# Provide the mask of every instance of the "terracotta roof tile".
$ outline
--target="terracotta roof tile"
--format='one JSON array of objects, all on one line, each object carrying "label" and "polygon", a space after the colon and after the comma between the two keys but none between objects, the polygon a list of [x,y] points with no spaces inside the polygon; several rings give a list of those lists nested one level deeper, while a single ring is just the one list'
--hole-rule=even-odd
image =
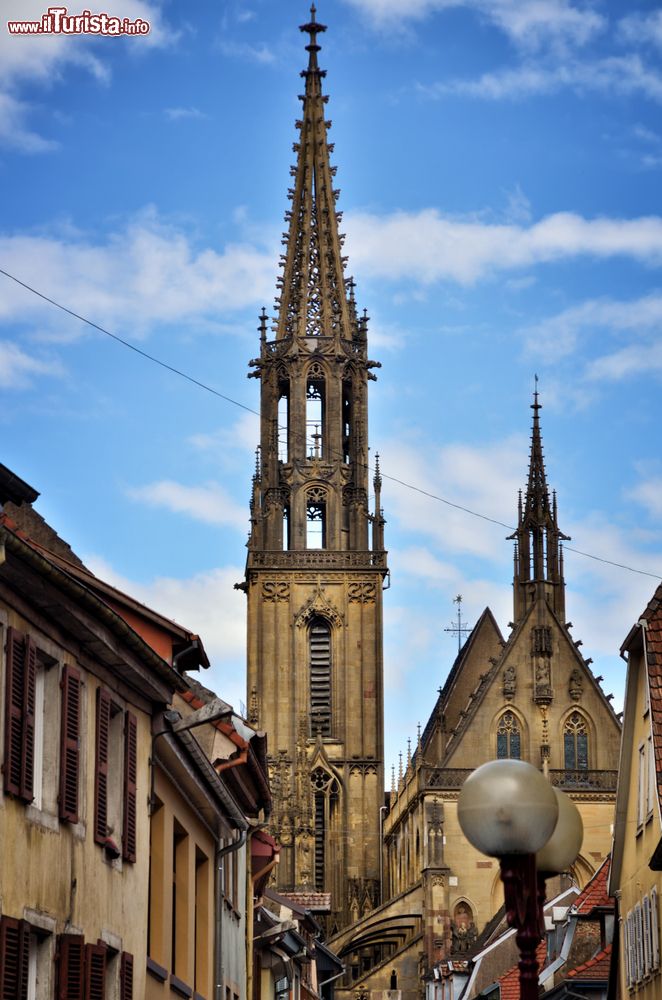
[{"label": "terracotta roof tile", "polygon": [[314,912],[330,912],[331,900],[331,893],[311,891],[289,891],[282,893],[282,896],[301,906]]},{"label": "terracotta roof tile", "polygon": [[611,958],[612,945],[609,944],[593,958],[574,969],[569,972],[567,978],[571,978],[581,980],[593,980],[598,979],[607,981],[609,977]]},{"label": "terracotta roof tile", "polygon": [[[519,969],[517,965],[512,968],[499,979],[500,989],[500,1000],[519,1000],[520,996],[520,992]],[[539,971],[543,967],[546,956],[546,941],[542,940],[538,946],[536,953]]]},{"label": "terracotta roof tile", "polygon": [[608,882],[611,860],[609,855],[603,862],[591,879],[586,885],[575,901],[574,908],[579,915],[588,915],[597,907],[606,907],[613,906],[612,899],[608,893]]}]

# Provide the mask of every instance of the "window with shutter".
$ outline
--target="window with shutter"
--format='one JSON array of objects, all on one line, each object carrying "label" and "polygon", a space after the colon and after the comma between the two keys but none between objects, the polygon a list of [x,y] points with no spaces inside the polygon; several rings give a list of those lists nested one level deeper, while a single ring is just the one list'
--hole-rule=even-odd
[{"label": "window with shutter", "polygon": [[79,818],[78,807],[79,761],[81,694],[81,681],[79,671],[70,666],[65,666],[61,679],[62,695],[60,776],[59,787],[59,818],[65,822],[77,823]]},{"label": "window with shutter", "polygon": [[105,846],[108,838],[108,775],[110,726],[111,712],[111,698],[109,693],[100,687],[97,691],[96,737],[95,784],[94,835],[95,842]]},{"label": "window with shutter", "polygon": [[11,627],[7,630],[6,653],[6,672],[4,786],[5,791],[27,802],[31,802],[33,798],[35,708],[36,690],[36,648],[31,639]]},{"label": "window with shutter", "polygon": [[636,981],[639,982],[643,977],[644,971],[643,948],[643,925],[641,904],[636,904],[634,913],[635,923],[636,963]]},{"label": "window with shutter", "polygon": [[27,922],[4,916],[0,920],[0,999],[5,1000],[27,1000],[28,991],[30,928]]},{"label": "window with shutter", "polygon": [[59,940],[57,960],[57,1000],[86,1000],[84,992],[85,976],[85,949],[83,937],[79,935],[70,935],[66,934],[60,936]]},{"label": "window with shutter", "polygon": [[326,620],[316,617],[311,622],[309,633],[310,676],[310,700],[311,734],[320,733],[324,736],[329,736],[331,732],[332,709],[331,692],[332,683],[331,668],[331,628]]},{"label": "window with shutter", "polygon": [[643,970],[645,977],[649,974],[651,966],[651,946],[650,933],[651,929],[650,920],[650,904],[649,897],[645,895],[642,902],[643,945]]},{"label": "window with shutter", "polygon": [[107,950],[105,945],[93,944],[86,944],[85,949],[85,1000],[105,1000],[106,966],[106,960]]},{"label": "window with shutter", "polygon": [[121,956],[120,975],[120,995],[119,1000],[133,1000],[133,964],[134,962],[133,955],[123,952]]},{"label": "window with shutter", "polygon": [[623,921],[624,939],[625,946],[624,949],[624,954],[626,977],[626,983],[628,987],[632,985],[634,980],[633,974],[632,957],[632,928],[631,911]]},{"label": "window with shutter", "polygon": [[651,967],[654,971],[659,969],[660,963],[659,921],[658,918],[658,895],[655,887],[651,890],[650,905],[651,931]]},{"label": "window with shutter", "polygon": [[124,779],[123,826],[123,858],[130,862],[136,862],[136,824],[137,820],[136,803],[137,759],[137,719],[132,713],[127,711],[125,717]]}]

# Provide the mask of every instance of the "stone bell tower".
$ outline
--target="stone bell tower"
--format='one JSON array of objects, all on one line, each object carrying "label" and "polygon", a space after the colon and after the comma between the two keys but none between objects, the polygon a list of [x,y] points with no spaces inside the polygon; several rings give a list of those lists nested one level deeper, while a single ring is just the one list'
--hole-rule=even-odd
[{"label": "stone bell tower", "polygon": [[326,29],[316,19],[313,5],[310,22],[300,27],[309,37],[303,106],[292,176],[275,315],[271,327],[264,310],[260,322],[260,355],[250,363],[261,383],[261,434],[251,500],[251,527],[244,587],[248,598],[248,700],[250,721],[268,733],[274,808],[271,826],[282,846],[278,888],[331,893],[330,932],[365,914],[379,902],[380,809],[383,799],[383,707],[382,588],[387,569],[384,547],[378,458],[374,464],[374,506],[370,511],[367,389],[377,363],[367,360],[367,314],[357,315],[353,279],[346,277],[333,177],[322,83],[325,72],[318,67],[318,35]]}]

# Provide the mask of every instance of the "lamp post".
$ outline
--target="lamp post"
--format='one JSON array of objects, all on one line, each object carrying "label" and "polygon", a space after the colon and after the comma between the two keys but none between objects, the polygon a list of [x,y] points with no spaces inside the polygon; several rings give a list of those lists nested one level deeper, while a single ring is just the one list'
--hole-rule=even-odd
[{"label": "lamp post", "polygon": [[458,802],[458,820],[467,839],[482,853],[499,859],[507,921],[517,932],[516,939],[520,955],[520,1000],[538,1000],[538,972],[536,949],[544,935],[543,904],[545,892],[545,877],[564,871],[573,863],[581,846],[583,831],[581,818],[576,807],[568,797],[554,788],[534,766],[519,760],[504,759],[486,763],[471,773],[463,785]]}]

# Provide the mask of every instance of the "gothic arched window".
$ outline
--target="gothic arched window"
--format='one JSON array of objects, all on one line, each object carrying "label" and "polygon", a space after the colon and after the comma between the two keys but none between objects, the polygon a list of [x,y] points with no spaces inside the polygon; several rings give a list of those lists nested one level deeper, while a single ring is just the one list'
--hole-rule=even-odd
[{"label": "gothic arched window", "polygon": [[310,705],[311,733],[314,737],[319,732],[323,736],[331,736],[331,629],[329,623],[323,618],[317,617],[312,620],[309,630],[310,682]]},{"label": "gothic arched window", "polygon": [[307,458],[322,457],[324,451],[325,421],[325,386],[324,375],[319,365],[313,365],[310,370],[306,386],[306,454]]},{"label": "gothic arched window", "polygon": [[519,721],[513,712],[508,711],[503,714],[499,721],[497,729],[497,758],[502,759],[506,758],[515,759],[521,759],[521,731]]},{"label": "gothic arched window", "polygon": [[585,717],[579,712],[573,712],[566,721],[563,734],[564,756],[564,765],[566,770],[588,770],[588,727]]},{"label": "gothic arched window", "polygon": [[326,859],[332,855],[329,849],[329,841],[334,827],[337,823],[340,792],[338,781],[327,771],[323,767],[318,767],[311,773],[311,781],[313,790],[315,823],[314,824],[314,881],[315,889],[321,892],[326,890],[330,873],[326,871]]},{"label": "gothic arched window", "polygon": [[278,382],[278,425],[277,429],[278,451],[279,460],[286,463],[289,459],[289,433],[290,411],[290,386],[289,379],[284,375],[280,375]]},{"label": "gothic arched window", "polygon": [[321,487],[312,487],[307,490],[306,497],[306,549],[324,549],[326,545],[327,523],[327,494],[325,489]]}]

